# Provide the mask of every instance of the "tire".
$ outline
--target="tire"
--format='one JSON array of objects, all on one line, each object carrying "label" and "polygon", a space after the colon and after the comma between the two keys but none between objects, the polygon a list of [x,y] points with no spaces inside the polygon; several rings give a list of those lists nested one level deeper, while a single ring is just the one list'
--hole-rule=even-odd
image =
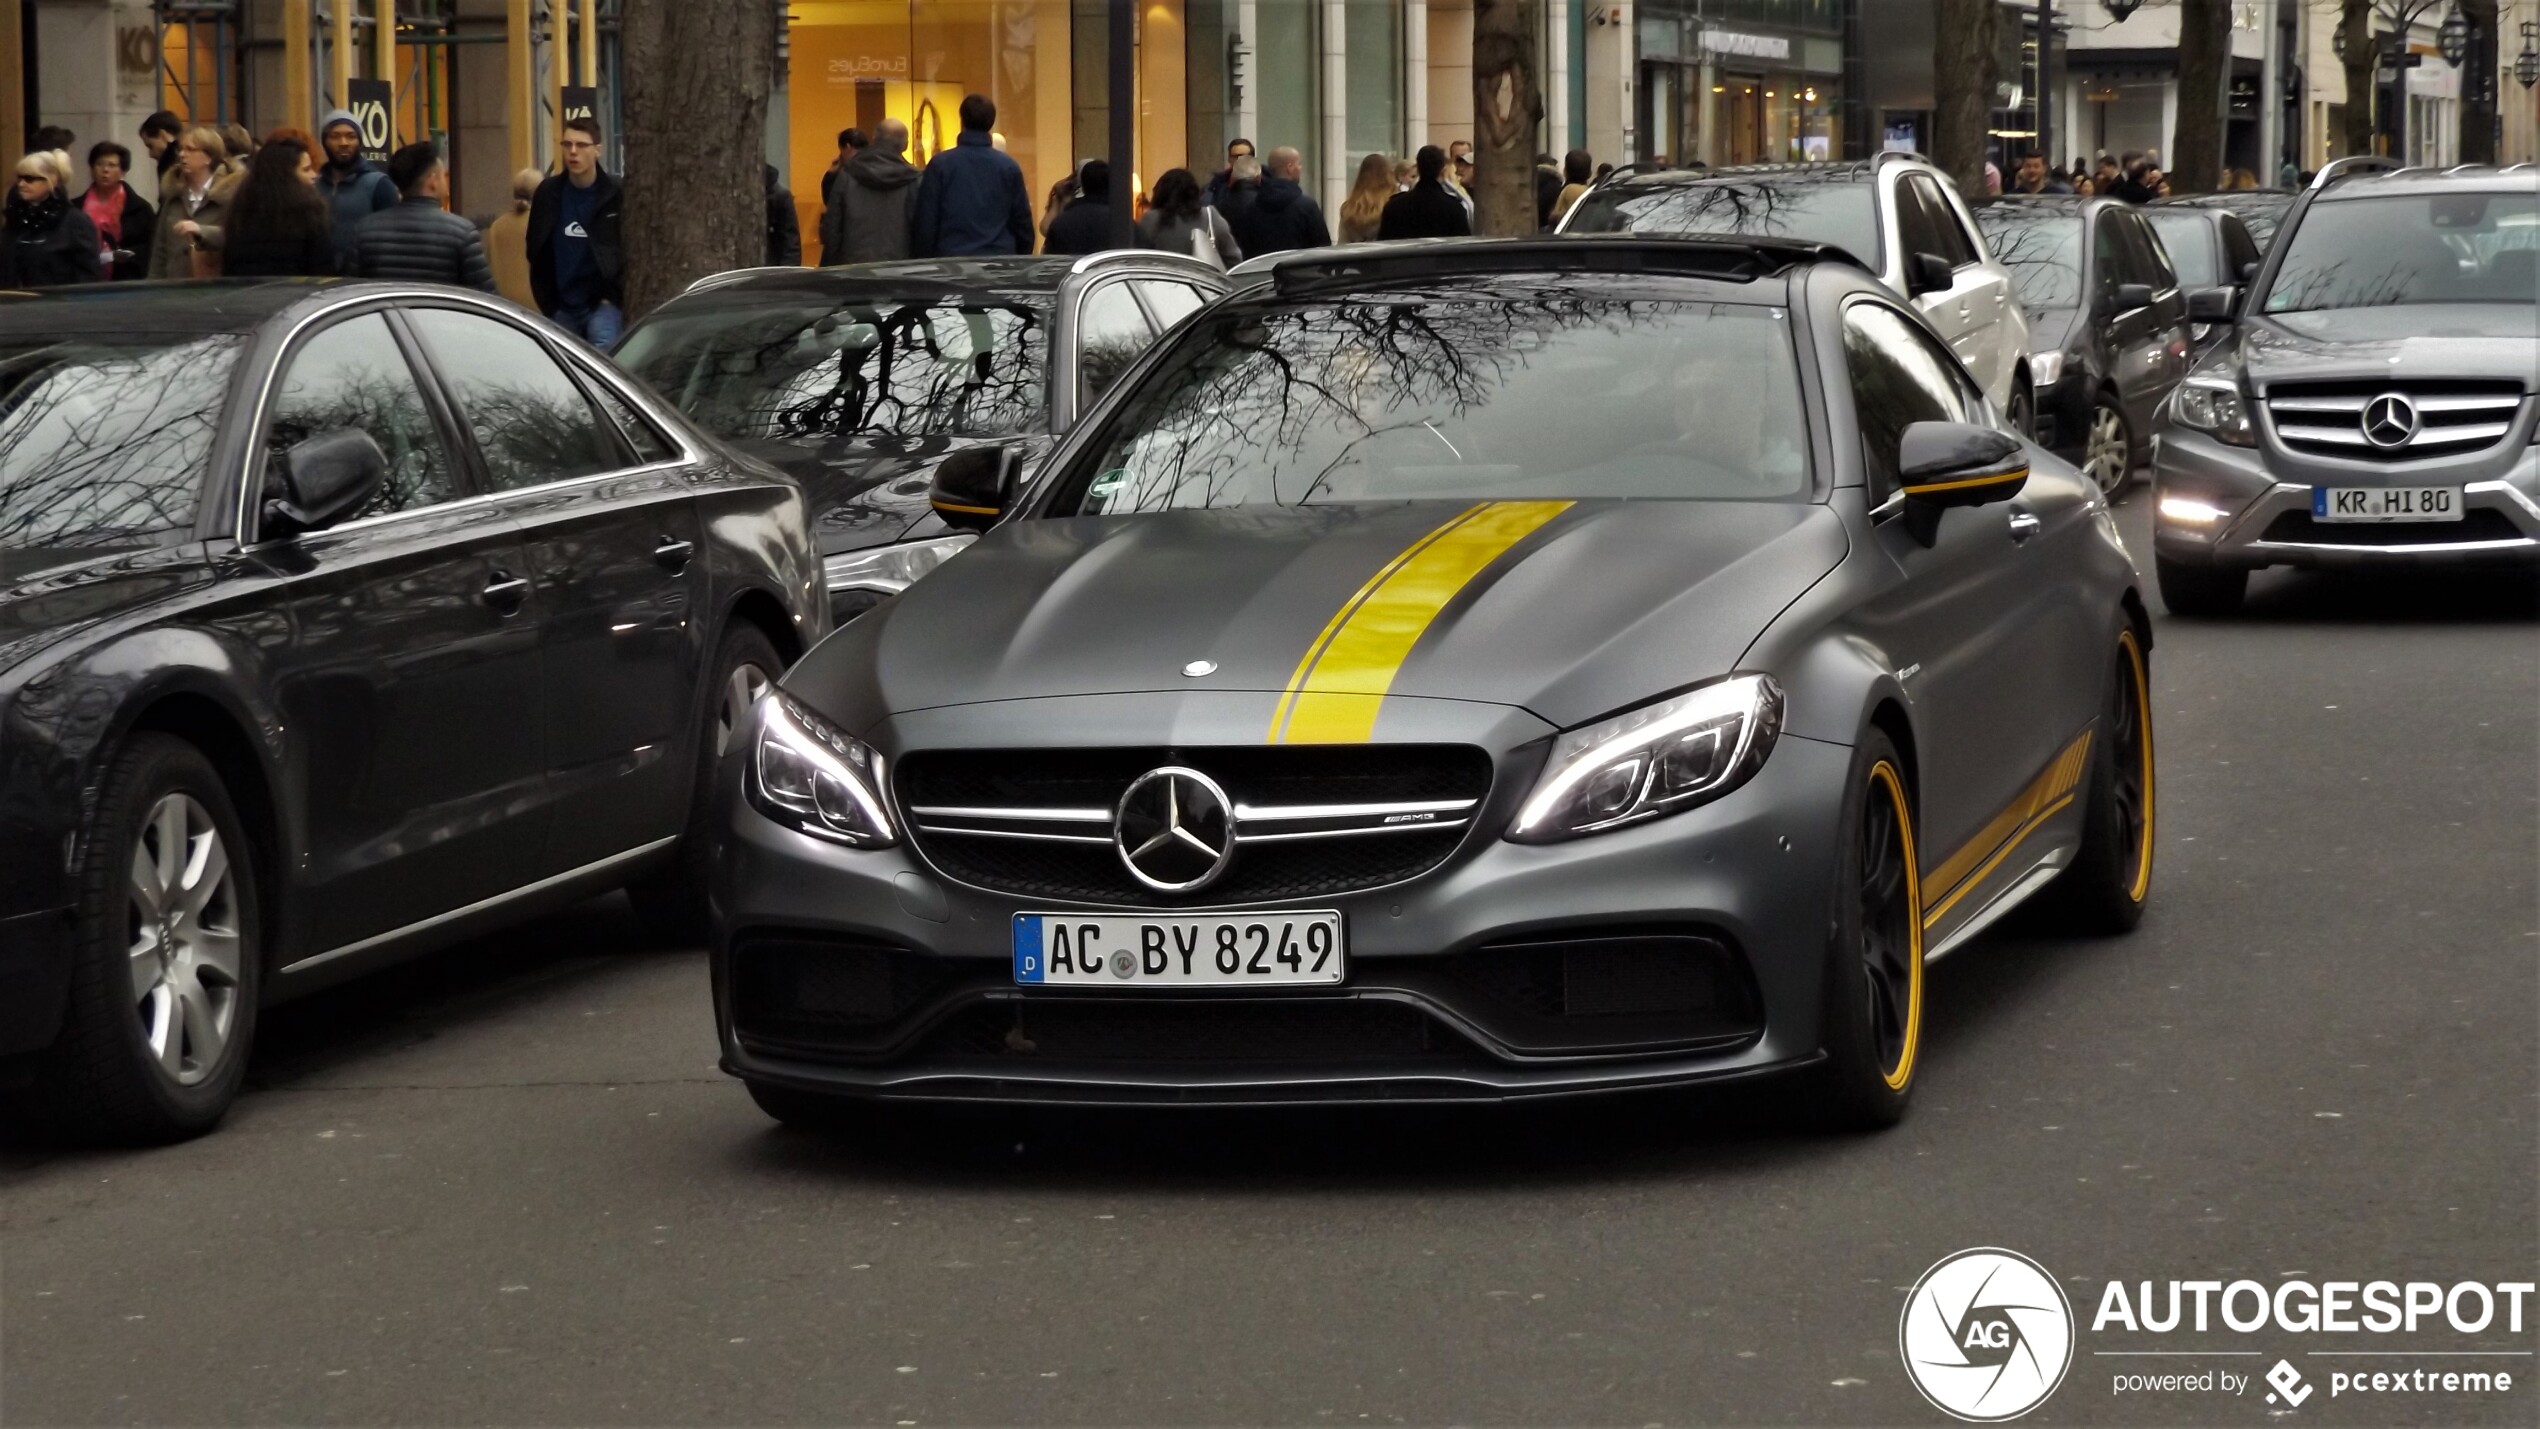
[{"label": "tire", "polygon": [[2135,463],[2133,434],[2121,407],[2112,396],[2103,393],[2094,399],[2084,431],[2081,469],[2106,496],[2113,497],[2128,485]]},{"label": "tire", "polygon": [[663,943],[686,945],[702,942],[709,926],[709,889],[720,813],[714,797],[718,767],[738,720],[783,670],[784,662],[766,633],[748,621],[736,621],[725,630],[708,673],[711,679],[695,749],[695,764],[686,823],[671,863],[627,888],[631,903],[649,933]]},{"label": "tire", "polygon": [[1861,741],[1844,803],[1842,855],[1839,862],[1822,1019],[1821,1109],[1830,1128],[1855,1131],[1887,1128],[1901,1120],[1911,1100],[1924,1012],[1922,906],[1913,801],[1904,776],[1905,764],[1886,735],[1873,730]]},{"label": "tire", "polygon": [[2039,894],[2040,913],[2057,932],[2107,937],[2131,931],[2140,921],[2150,892],[2156,795],[2153,729],[2148,691],[2148,658],[2131,623],[2119,633],[2112,667],[2111,692],[2104,708],[2084,784],[2083,836],[2073,863]]},{"label": "tire", "polygon": [[2005,412],[2006,418],[2017,434],[2025,440],[2034,440],[2036,435],[2036,417],[2033,391],[2026,378],[2016,379]]},{"label": "tire", "polygon": [[873,1106],[859,1099],[831,1096],[753,1080],[744,1082],[749,1095],[764,1114],[787,1127],[816,1134],[831,1135],[852,1131],[870,1124],[873,1119]]},{"label": "tire", "polygon": [[2155,575],[2163,603],[2170,615],[2189,618],[2222,617],[2238,612],[2245,598],[2249,574],[2245,568],[2188,564],[2155,554]]},{"label": "tire", "polygon": [[242,1086],[252,1047],[264,952],[253,848],[218,773],[192,744],[164,733],[141,733],[117,750],[106,765],[77,875],[72,979],[62,1032],[37,1061],[34,1101],[57,1135],[71,1142],[121,1145],[163,1144],[200,1135],[218,1125]]}]

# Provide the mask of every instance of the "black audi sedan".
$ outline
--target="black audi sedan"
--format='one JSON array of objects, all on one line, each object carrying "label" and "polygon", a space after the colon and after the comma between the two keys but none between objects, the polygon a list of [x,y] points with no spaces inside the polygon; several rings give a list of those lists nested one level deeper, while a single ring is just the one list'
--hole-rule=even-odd
[{"label": "black audi sedan", "polygon": [[2118,199],[2058,197],[2003,197],[1977,208],[1977,220],[1998,260],[2010,269],[2031,323],[2030,373],[2035,386],[2037,435],[2042,444],[2075,461],[2103,491],[2114,494],[2148,456],[2152,417],[2191,364],[2187,301],[2159,236],[2137,208]]},{"label": "black audi sedan", "polygon": [[1029,472],[1082,411],[1164,332],[1227,289],[1224,275],[1188,255],[1126,249],[1081,257],[989,258],[739,271],[704,279],[633,327],[614,351],[618,361],[707,431],[797,477],[806,490],[835,616],[842,623],[906,587],[976,539],[945,524],[926,503],[930,476],[944,456],[987,443],[1023,441]]},{"label": "black audi sedan", "polygon": [[622,885],[665,931],[692,932],[704,922],[703,790],[734,719],[829,624],[798,486],[729,454],[559,331],[502,303],[428,285],[293,283],[136,284],[0,297],[0,1067],[61,1135],[88,1141],[164,1141],[209,1129],[240,1087],[261,1006],[493,925]]}]

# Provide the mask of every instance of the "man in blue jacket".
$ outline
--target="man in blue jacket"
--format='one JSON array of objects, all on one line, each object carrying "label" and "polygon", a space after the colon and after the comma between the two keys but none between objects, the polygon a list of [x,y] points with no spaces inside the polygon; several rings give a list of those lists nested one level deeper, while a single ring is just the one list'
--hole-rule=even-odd
[{"label": "man in blue jacket", "polygon": [[1034,248],[1035,231],[1030,200],[1019,164],[994,147],[992,133],[996,115],[995,104],[982,94],[970,94],[962,101],[959,112],[962,128],[955,145],[936,154],[926,166],[916,197],[912,237],[913,256],[1029,255]]},{"label": "man in blue jacket", "polygon": [[351,272],[357,229],[371,213],[395,207],[401,202],[398,188],[383,168],[360,155],[361,137],[357,122],[349,110],[339,108],[329,112],[323,119],[319,138],[326,155],[317,180],[319,194],[328,201],[339,272]]}]

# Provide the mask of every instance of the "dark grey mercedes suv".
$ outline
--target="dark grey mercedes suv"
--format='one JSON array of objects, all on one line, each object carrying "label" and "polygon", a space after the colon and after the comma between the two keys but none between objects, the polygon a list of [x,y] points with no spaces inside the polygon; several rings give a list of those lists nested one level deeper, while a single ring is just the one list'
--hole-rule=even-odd
[{"label": "dark grey mercedes suv", "polygon": [[2195,313],[2233,328],[2166,404],[2155,431],[2156,570],[2165,603],[2178,615],[2226,614],[2240,604],[2250,570],[2272,565],[2540,564],[2540,409],[2532,395],[2540,364],[2540,173],[2522,166],[2364,172],[2332,165],[2288,215],[2284,232],[2235,306]]}]

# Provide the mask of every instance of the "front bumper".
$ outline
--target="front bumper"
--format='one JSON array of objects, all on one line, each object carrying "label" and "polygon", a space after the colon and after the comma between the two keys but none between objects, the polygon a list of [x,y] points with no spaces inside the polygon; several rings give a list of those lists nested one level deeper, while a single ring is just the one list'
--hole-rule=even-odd
[{"label": "front bumper", "polygon": [[[2429,461],[2382,467],[2290,461],[2267,445],[2245,449],[2224,444],[2203,433],[2164,422],[2156,442],[2154,460],[2155,553],[2174,562],[2221,567],[2471,567],[2540,565],[2540,447],[2527,445],[2461,462]],[[2464,518],[2458,523],[2324,524],[2311,520],[2313,484],[2336,486],[2461,486]],[[2183,520],[2168,509],[2173,502],[2207,506],[2222,513],[2210,520]]]},{"label": "front bumper", "polygon": [[740,795],[738,759],[726,773],[727,842],[718,872],[714,983],[723,1068],[742,1078],[802,1089],[879,1098],[1160,1105],[1502,1100],[1628,1090],[1749,1076],[1816,1061],[1841,801],[1851,750],[1786,734],[1753,780],[1715,803],[1630,829],[1562,844],[1522,847],[1498,837],[1541,756],[1491,741],[1498,770],[1486,805],[1456,853],[1430,874],[1388,888],[1247,906],[1341,911],[1349,975],[1338,988],[1121,992],[1017,987],[1012,977],[1011,915],[1071,905],[986,891],[948,879],[908,844],[872,851],[831,845],[768,821]]}]

